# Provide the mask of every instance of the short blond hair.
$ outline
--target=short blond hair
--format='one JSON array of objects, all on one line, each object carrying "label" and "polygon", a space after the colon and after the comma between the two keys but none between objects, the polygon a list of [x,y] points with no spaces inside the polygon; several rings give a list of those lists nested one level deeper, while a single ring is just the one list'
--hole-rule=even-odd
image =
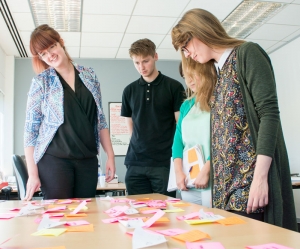
[{"label": "short blond hair", "polygon": [[153,57],[155,56],[156,50],[156,45],[150,40],[146,38],[142,39],[140,39],[134,42],[131,46],[129,50],[129,54],[132,59],[132,56],[141,56],[145,57],[150,55]]}]

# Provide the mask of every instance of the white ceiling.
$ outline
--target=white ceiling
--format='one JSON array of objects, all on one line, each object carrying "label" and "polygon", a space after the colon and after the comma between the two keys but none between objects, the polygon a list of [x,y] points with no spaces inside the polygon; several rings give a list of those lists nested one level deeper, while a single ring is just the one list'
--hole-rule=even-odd
[{"label": "white ceiling", "polygon": [[[203,8],[213,13],[221,21],[227,17],[243,0],[83,0],[82,23],[82,32],[62,32],[60,33],[65,42],[69,54],[74,58],[116,58],[129,59],[128,50],[131,44],[138,39],[145,38],[151,39],[157,46],[157,51],[160,59],[173,60],[180,60],[179,53],[175,51],[172,45],[170,33],[173,27],[187,10],[194,8]],[[257,42],[269,53],[270,53],[283,46],[300,35],[300,0],[273,0],[273,2],[284,2],[288,5],[266,23],[262,25],[246,38],[246,40]],[[30,35],[35,27],[31,12],[29,5],[29,0],[6,0],[28,54],[30,57],[29,44]],[[0,45],[7,55],[20,56],[1,14],[0,19]]]}]

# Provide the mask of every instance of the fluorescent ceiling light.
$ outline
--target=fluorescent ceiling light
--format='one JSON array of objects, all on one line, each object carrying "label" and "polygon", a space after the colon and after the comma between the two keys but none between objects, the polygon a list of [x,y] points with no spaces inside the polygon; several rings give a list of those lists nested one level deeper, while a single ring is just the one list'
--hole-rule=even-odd
[{"label": "fluorescent ceiling light", "polygon": [[58,31],[80,32],[81,28],[81,16],[82,0],[30,0],[30,3],[33,15],[34,20],[36,27],[42,24],[47,24],[52,27]]},{"label": "fluorescent ceiling light", "polygon": [[282,3],[274,2],[263,2],[252,0],[245,0],[221,23],[229,35],[233,37],[240,38],[245,38],[248,36],[256,29],[276,14],[281,11],[286,4]]}]

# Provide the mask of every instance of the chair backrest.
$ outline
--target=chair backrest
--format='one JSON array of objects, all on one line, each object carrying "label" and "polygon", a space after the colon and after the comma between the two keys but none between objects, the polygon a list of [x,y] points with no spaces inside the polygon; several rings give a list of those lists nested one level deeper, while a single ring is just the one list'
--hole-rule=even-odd
[{"label": "chair backrest", "polygon": [[28,173],[27,168],[22,158],[18,155],[13,155],[13,167],[16,178],[18,191],[18,196],[20,200],[24,198],[26,193],[26,186],[28,178]]}]

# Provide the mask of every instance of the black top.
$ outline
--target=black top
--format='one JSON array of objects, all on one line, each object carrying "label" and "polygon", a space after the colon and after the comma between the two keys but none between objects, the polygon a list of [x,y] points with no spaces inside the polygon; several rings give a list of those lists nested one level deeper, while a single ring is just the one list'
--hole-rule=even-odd
[{"label": "black top", "polygon": [[91,93],[83,83],[79,76],[79,72],[75,69],[75,93],[72,89],[60,75],[56,72],[63,87],[64,93],[64,99],[63,103],[64,111],[64,122],[58,129],[46,152],[46,153],[60,158],[79,159],[91,158],[97,155],[97,149],[95,136],[94,132],[95,128],[95,124],[97,121],[97,109],[95,101]]},{"label": "black top", "polygon": [[164,75],[159,72],[157,78],[151,83],[146,82],[142,77],[129,85],[123,90],[121,116],[128,117],[132,117],[133,125],[133,131],[126,157],[125,158],[125,165],[146,166],[170,166],[171,149],[176,125],[174,112],[178,112],[185,96],[183,87],[181,83]]}]

